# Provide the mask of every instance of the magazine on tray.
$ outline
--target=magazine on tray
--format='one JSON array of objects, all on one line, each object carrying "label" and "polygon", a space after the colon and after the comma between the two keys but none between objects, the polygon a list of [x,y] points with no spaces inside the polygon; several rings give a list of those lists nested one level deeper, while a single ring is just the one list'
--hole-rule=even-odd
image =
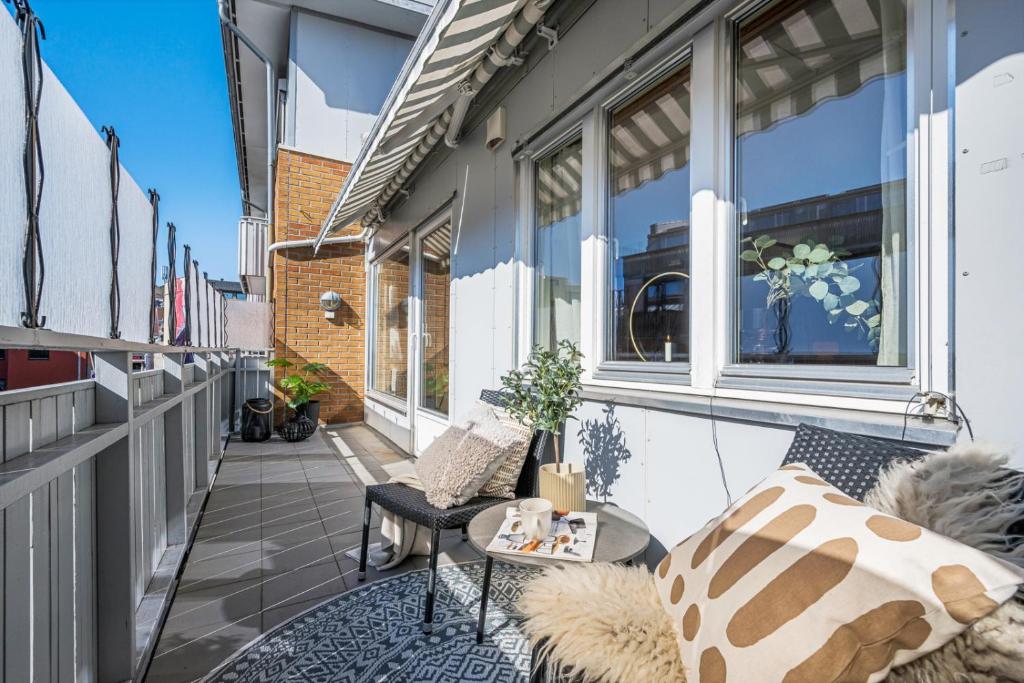
[{"label": "magazine on tray", "polygon": [[494,538],[487,547],[488,552],[585,562],[592,562],[597,531],[597,513],[579,512],[570,512],[564,515],[553,515],[550,531],[542,540],[529,540],[523,532],[519,511],[515,506],[506,509],[506,517]]}]

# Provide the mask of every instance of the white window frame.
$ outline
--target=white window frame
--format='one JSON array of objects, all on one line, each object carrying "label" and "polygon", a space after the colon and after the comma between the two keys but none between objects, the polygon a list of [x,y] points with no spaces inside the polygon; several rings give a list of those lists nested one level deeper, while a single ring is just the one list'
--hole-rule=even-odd
[{"label": "white window frame", "polygon": [[[423,239],[447,223],[452,224],[452,214],[449,204],[441,211],[437,212],[422,223],[405,238],[413,240],[410,244],[410,281],[413,286],[409,297],[410,313],[409,328],[410,326],[409,378],[415,377],[415,382],[409,382],[410,387],[415,383],[415,393],[409,397],[415,410],[427,414],[443,422],[450,423],[452,418],[452,391],[451,380],[454,352],[453,316],[454,307],[453,293],[451,283],[454,261],[452,257],[449,275],[448,301],[449,309],[449,320],[447,332],[449,385],[448,390],[448,413],[443,413],[420,405],[425,392],[423,385],[426,378],[419,367],[424,351],[422,332],[425,315],[424,283],[425,271],[418,263],[422,256],[420,245]],[[419,277],[413,278],[412,257],[417,261],[415,269]]]},{"label": "white window frame", "polygon": [[[536,208],[535,193],[537,164],[544,158],[577,139],[583,140],[583,165],[584,173],[582,201],[586,203],[586,184],[587,154],[586,143],[583,139],[583,121],[569,119],[567,125],[559,126],[538,140],[527,150],[520,153],[516,160],[515,173],[517,220],[516,262],[519,266],[516,273],[517,283],[516,291],[518,318],[517,322],[516,357],[519,364],[524,363],[535,343],[534,328],[535,324],[536,232]],[[580,350],[587,345],[584,325],[581,311]],[[581,275],[585,269],[581,256]],[[586,295],[581,291],[581,306]],[[580,227],[582,240],[585,227]]]},{"label": "white window frame", "polygon": [[[698,11],[691,20],[654,43],[645,44],[635,58],[624,55],[608,69],[603,84],[587,91],[574,105],[538,125],[536,136],[527,135],[516,157],[517,269],[516,307],[519,312],[516,357],[522,363],[531,347],[533,325],[532,206],[534,148],[544,151],[579,127],[583,138],[584,177],[581,246],[581,349],[584,354],[584,386],[599,392],[622,389],[899,413],[914,391],[951,391],[950,364],[952,275],[951,269],[953,146],[950,84],[954,74],[948,33],[955,25],[948,0],[907,0],[907,148],[908,367],[786,365],[781,367],[736,364],[737,259],[734,188],[733,37],[737,19],[771,0],[720,0]],[[691,60],[690,364],[687,373],[641,372],[603,362],[609,325],[606,314],[609,293],[607,147],[608,104],[648,80],[667,59]],[[627,61],[634,78],[626,80]]]},{"label": "white window frame", "polygon": [[720,137],[720,196],[728,199],[725,220],[718,233],[727,239],[721,250],[726,259],[720,266],[719,287],[728,294],[721,337],[722,349],[722,366],[716,385],[726,388],[785,391],[907,399],[920,389],[917,371],[924,350],[917,346],[919,324],[918,299],[920,291],[918,245],[921,229],[919,163],[918,145],[915,139],[915,123],[927,113],[929,105],[927,95],[917,88],[919,64],[927,63],[915,29],[919,19],[915,6],[923,3],[918,0],[907,0],[907,206],[906,227],[907,249],[907,367],[884,367],[859,365],[771,364],[739,363],[737,338],[739,309],[738,282],[738,235],[736,201],[737,181],[734,98],[737,63],[735,49],[739,22],[776,0],[753,0],[739,4],[719,19],[720,45],[717,51],[727,80],[718,93]]},{"label": "white window frame", "polygon": [[[600,332],[600,355],[595,356],[596,378],[650,381],[673,384],[689,384],[693,353],[692,346],[694,325],[692,289],[690,293],[688,346],[691,361],[682,362],[607,361],[607,355],[613,330],[610,302],[610,287],[612,280],[612,256],[610,248],[612,233],[609,217],[611,203],[609,158],[610,132],[610,120],[614,110],[658,83],[684,64],[691,64],[691,95],[692,91],[692,47],[689,40],[662,57],[626,84],[607,94],[593,114],[591,147],[601,149],[600,159],[595,158],[594,178],[600,210],[595,217],[595,232],[599,236],[596,267],[604,270],[601,276],[602,288],[595,292],[596,312],[601,315]],[[689,163],[691,176],[690,249],[690,265],[687,286],[692,288],[693,246],[692,175],[692,156]],[[693,138],[692,115],[691,111],[691,143]]]},{"label": "white window frame", "polygon": [[377,303],[377,296],[379,284],[377,273],[380,265],[384,260],[408,244],[409,250],[409,275],[406,292],[407,318],[407,325],[412,325],[412,315],[410,310],[412,293],[412,246],[411,235],[403,235],[400,239],[372,259],[368,265],[367,302],[368,318],[366,359],[367,357],[365,396],[370,399],[408,416],[413,394],[411,383],[412,357],[411,349],[407,347],[407,395],[405,400],[375,389],[377,321],[379,310]]},{"label": "white window frame", "polygon": [[[518,345],[527,355],[536,343],[535,334],[536,315],[535,296],[537,251],[536,234],[536,191],[537,169],[538,163],[563,147],[577,140],[583,141],[583,123],[578,120],[567,127],[559,127],[554,135],[535,151],[520,156],[517,166],[517,183],[520,200],[518,204],[520,214],[517,259],[523,266],[522,279],[518,290],[524,305],[519,307],[521,313]],[[582,155],[584,170],[586,167],[586,151],[584,147]],[[582,344],[584,326],[581,319],[580,339]],[[585,187],[581,194],[581,202],[585,200]],[[581,275],[583,269],[581,253]],[[581,243],[583,230],[581,226]],[[581,291],[581,307],[583,295]],[[520,359],[525,361],[525,355]]]}]

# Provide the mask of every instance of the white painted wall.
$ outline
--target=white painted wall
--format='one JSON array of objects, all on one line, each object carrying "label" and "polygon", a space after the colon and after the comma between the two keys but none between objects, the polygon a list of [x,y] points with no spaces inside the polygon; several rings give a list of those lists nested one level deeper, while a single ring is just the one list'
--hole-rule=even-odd
[{"label": "white painted wall", "polygon": [[1024,463],[1024,432],[1019,415],[1024,379],[1024,363],[1020,361],[1021,341],[1024,337],[1024,295],[1012,276],[1024,254],[1024,221],[1021,209],[1021,190],[1024,186],[1024,32],[1024,3],[1013,0],[971,0],[957,3],[956,144],[956,378],[958,394],[979,436],[1017,449],[1017,465]]},{"label": "white painted wall", "polygon": [[[631,390],[590,380],[588,390],[603,397],[586,401],[566,434],[567,459],[597,468],[607,454],[586,451],[587,436],[600,428],[622,434],[625,447],[608,499],[644,517],[657,540],[648,557],[654,559],[719,513],[727,504],[707,409],[713,395],[715,413],[721,415],[719,401],[762,411],[759,418],[716,420],[717,440],[729,489],[735,499],[776,467],[790,444],[793,425],[805,416],[816,416],[842,429],[842,420],[883,420],[898,425],[904,402],[715,390],[716,366],[694,368],[694,387],[659,387],[647,394],[660,399],[672,392],[690,401],[690,407],[655,408],[635,396],[646,392],[643,384]],[[959,285],[957,357],[963,406],[974,420],[978,434],[1024,448],[1024,429],[1014,416],[1023,365],[1014,358],[1021,334],[1019,310],[1022,297],[1013,284],[1014,260],[1024,249],[1014,187],[1024,187],[1021,128],[1011,123],[1023,113],[1019,94],[1024,86],[1021,35],[1010,30],[1018,21],[998,34],[997,62],[989,68],[986,56],[974,79],[960,83],[958,102],[973,89],[991,89],[994,75],[1011,70],[1016,76],[999,100],[981,102],[958,114],[958,136],[970,134],[996,148],[982,156],[1009,158],[1009,172],[980,176],[971,165],[978,191],[963,188],[957,177],[958,251],[976,261],[969,269],[985,271],[976,286]],[[510,141],[491,154],[484,149],[482,127],[466,131],[458,150],[441,149],[415,181],[415,192],[388,220],[371,249],[376,252],[423,221],[457,191],[453,214],[452,314],[451,403],[453,416],[465,411],[484,388],[498,387],[500,376],[516,364],[516,238],[515,173]],[[516,140],[569,102],[591,77],[620,56],[680,4],[668,2],[633,3],[599,0],[561,40],[554,51],[533,65],[506,100],[509,141]],[[408,417],[368,399],[367,420],[399,444],[408,443]],[[972,7],[998,23],[1012,4],[1015,12],[1024,11],[1011,0],[990,0]],[[723,200],[694,179],[693,190],[706,194],[693,209],[720,213]],[[702,264],[713,283],[715,297],[725,300],[714,264]],[[935,244],[946,244],[944,221],[933,215]],[[942,320],[932,320],[934,335],[926,334],[922,344],[944,336]],[[931,263],[937,283],[948,275],[940,258]],[[945,290],[936,288],[922,296],[938,297],[937,310],[945,308]],[[708,311],[697,331],[718,323]],[[1024,467],[1024,453],[1017,451],[1013,463]],[[974,211],[985,220],[966,219],[964,211]],[[945,387],[946,377],[937,377],[932,386]],[[998,292],[1000,306],[992,306],[993,292]],[[946,177],[940,166],[934,177]],[[945,27],[936,33],[944,41]]]},{"label": "white painted wall", "polygon": [[[110,236],[111,204],[108,149],[103,139],[45,62],[39,122],[45,178],[40,209],[41,240],[45,269],[40,311],[48,330],[107,338],[111,324],[109,299],[111,275]],[[20,313],[25,307],[21,265],[27,218],[22,156],[25,142],[24,103],[20,33],[9,12],[0,12],[0,133],[0,326],[21,327]],[[151,298],[152,209],[147,194],[121,165],[118,201],[120,236],[118,275],[120,294],[119,330],[124,341],[148,342]],[[201,257],[201,244],[194,253]],[[42,43],[44,54],[49,43]]]},{"label": "white painted wall", "polygon": [[301,151],[350,162],[354,161],[361,147],[363,134],[369,131],[412,45],[412,39],[296,10],[292,15],[289,67],[288,120],[286,124],[286,144]]}]

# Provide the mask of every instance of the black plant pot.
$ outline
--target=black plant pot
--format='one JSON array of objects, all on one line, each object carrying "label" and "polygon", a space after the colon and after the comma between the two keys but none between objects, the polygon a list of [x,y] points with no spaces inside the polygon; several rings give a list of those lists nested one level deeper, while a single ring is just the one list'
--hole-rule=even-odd
[{"label": "black plant pot", "polygon": [[298,442],[306,439],[316,431],[316,425],[308,418],[303,415],[296,415],[295,418],[284,423],[278,431],[284,439],[289,442]]},{"label": "black plant pot", "polygon": [[296,409],[296,414],[304,416],[310,419],[317,426],[320,412],[320,402],[317,400],[311,400]]}]

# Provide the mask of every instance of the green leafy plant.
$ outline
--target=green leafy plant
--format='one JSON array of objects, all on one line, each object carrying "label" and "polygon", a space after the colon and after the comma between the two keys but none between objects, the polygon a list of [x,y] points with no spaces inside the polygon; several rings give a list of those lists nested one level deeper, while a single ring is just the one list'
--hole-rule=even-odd
[{"label": "green leafy plant", "polygon": [[535,430],[546,431],[554,437],[556,471],[560,471],[561,454],[558,438],[563,425],[568,419],[575,419],[573,414],[583,401],[580,397],[582,368],[581,361],[583,356],[575,344],[563,338],[553,350],[546,350],[539,346],[534,347],[522,368],[510,372],[501,379],[506,398],[506,410],[521,423]]},{"label": "green leafy plant", "polygon": [[[314,379],[315,375],[321,373],[326,369],[326,365],[322,363],[307,363],[300,367],[298,374],[288,374],[279,381],[279,387],[288,397],[287,406],[295,410],[308,403],[315,396],[329,390],[329,385],[325,382]],[[275,358],[268,361],[267,365],[271,367],[291,368],[296,366],[293,362],[285,358]]]},{"label": "green leafy plant", "polygon": [[790,300],[796,296],[807,296],[821,303],[829,324],[842,324],[847,331],[858,331],[866,336],[871,347],[877,351],[881,333],[881,302],[875,299],[862,299],[857,296],[862,284],[853,272],[858,268],[851,267],[843,260],[849,253],[812,240],[799,243],[790,248],[782,248],[780,255],[770,256],[767,252],[777,245],[777,240],[765,235],[755,238],[747,237],[742,243],[750,243],[751,247],[741,252],[739,257],[742,261],[754,263],[761,269],[754,277],[754,281],[765,281],[768,287],[767,302],[769,307],[781,300]]},{"label": "green leafy plant", "polygon": [[439,367],[432,363],[425,363],[424,368],[424,391],[426,395],[437,400],[443,399],[447,396],[448,384],[449,381],[447,367]]}]

